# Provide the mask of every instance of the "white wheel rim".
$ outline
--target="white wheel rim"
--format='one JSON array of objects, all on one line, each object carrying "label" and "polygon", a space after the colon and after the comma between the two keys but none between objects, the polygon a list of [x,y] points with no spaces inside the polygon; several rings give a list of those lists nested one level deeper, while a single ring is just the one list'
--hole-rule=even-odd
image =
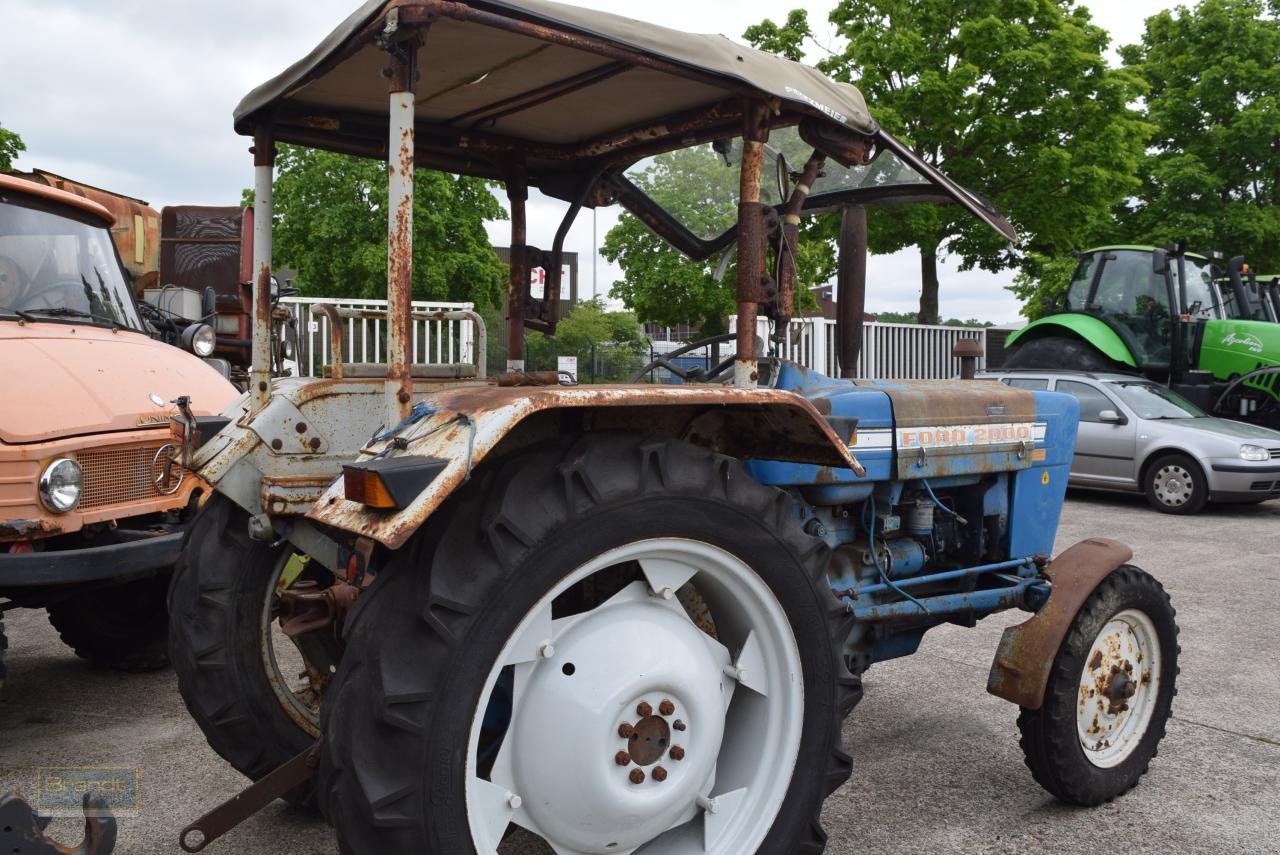
[{"label": "white wheel rim", "polygon": [[1184,467],[1176,464],[1171,464],[1160,467],[1153,480],[1153,491],[1160,502],[1169,507],[1179,507],[1190,501],[1195,487],[1193,475]]},{"label": "white wheel rim", "polygon": [[1112,768],[1124,762],[1135,750],[1150,726],[1160,690],[1162,656],[1155,626],[1146,613],[1128,608],[1111,618],[1095,639],[1086,658],[1079,682],[1077,709],[1077,727],[1080,744],[1088,761],[1099,768]]},{"label": "white wheel rim", "polygon": [[[493,855],[510,822],[542,837],[558,855],[624,855],[641,849],[645,855],[732,854],[756,851],[774,823],[795,772],[804,716],[803,673],[798,647],[784,609],[762,579],[741,559],[705,542],[668,538],[634,542],[610,551],[574,570],[536,604],[505,644],[486,681],[473,717],[466,766],[466,797],[471,838],[479,855]],[[603,569],[636,561],[645,576],[588,611],[552,620],[551,606],[557,596]],[[510,723],[487,780],[478,774],[481,726],[490,699],[505,667],[515,674]],[[709,606],[724,644],[699,628],[680,602],[691,583]],[[623,723],[644,731],[624,738]],[[638,769],[645,774],[641,783],[631,780]]]}]

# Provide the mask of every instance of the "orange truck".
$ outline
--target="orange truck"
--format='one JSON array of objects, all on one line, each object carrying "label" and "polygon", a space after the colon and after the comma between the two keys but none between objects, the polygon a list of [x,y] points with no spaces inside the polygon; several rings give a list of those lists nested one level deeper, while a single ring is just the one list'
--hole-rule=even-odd
[{"label": "orange truck", "polygon": [[[131,278],[110,230],[117,220],[105,206],[80,194],[0,174],[0,614],[19,607],[44,608],[63,639],[81,658],[130,671],[158,667],[166,663],[166,589],[186,525],[208,488],[195,476],[169,464],[169,419],[177,396],[186,394],[196,415],[221,413],[237,396],[237,390],[214,368],[194,355],[150,337],[131,289]],[[0,620],[0,656],[6,646]],[[0,682],[6,673],[0,658]]]}]

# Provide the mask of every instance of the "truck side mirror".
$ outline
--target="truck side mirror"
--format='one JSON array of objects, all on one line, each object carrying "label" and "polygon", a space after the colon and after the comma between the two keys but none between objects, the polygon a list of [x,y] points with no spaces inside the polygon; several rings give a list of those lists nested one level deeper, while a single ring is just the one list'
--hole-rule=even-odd
[{"label": "truck side mirror", "polygon": [[1152,273],[1158,276],[1164,276],[1168,270],[1168,256],[1167,251],[1161,248],[1157,248],[1152,250]]},{"label": "truck side mirror", "polygon": [[1098,413],[1098,420],[1103,423],[1121,425],[1125,424],[1127,420],[1114,409],[1104,409]]},{"label": "truck side mirror", "polygon": [[216,314],[216,290],[211,286],[207,286],[202,293],[201,308],[202,318],[208,318]]}]

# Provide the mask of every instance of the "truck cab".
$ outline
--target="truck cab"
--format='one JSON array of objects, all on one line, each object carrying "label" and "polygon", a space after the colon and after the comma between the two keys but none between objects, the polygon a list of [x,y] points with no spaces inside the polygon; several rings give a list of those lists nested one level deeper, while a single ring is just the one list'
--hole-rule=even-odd
[{"label": "truck cab", "polygon": [[169,422],[173,399],[188,394],[195,413],[218,413],[237,393],[218,372],[193,355],[148,336],[110,230],[114,217],[105,207],[78,194],[0,174],[0,396],[5,402],[0,411],[0,612],[19,607],[45,607],[64,639],[85,659],[131,670],[165,664],[164,594],[187,521],[207,490],[198,477],[170,465]]}]

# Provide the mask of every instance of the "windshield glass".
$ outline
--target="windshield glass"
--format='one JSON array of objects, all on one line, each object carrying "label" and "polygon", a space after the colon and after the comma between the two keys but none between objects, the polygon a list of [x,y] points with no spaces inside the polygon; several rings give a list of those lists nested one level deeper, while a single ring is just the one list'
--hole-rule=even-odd
[{"label": "windshield glass", "polygon": [[[742,140],[737,137],[731,141],[690,147],[641,160],[626,171],[626,178],[703,241],[716,238],[736,225],[738,212],[739,178]],[[811,197],[851,190],[930,184],[925,178],[909,167],[891,151],[881,150],[870,165],[846,168],[828,157],[821,176],[813,184]],[[791,127],[772,131],[765,150],[765,161],[761,175],[761,202],[774,207],[784,202],[783,192],[789,193],[796,173],[802,171],[814,148],[801,139],[798,129]]]},{"label": "windshield glass", "polygon": [[1167,388],[1143,381],[1118,381],[1107,384],[1141,419],[1181,419],[1207,417],[1205,413],[1193,404]]},{"label": "windshield glass", "polygon": [[107,227],[95,218],[41,202],[10,196],[0,201],[0,313],[11,315],[20,313],[29,320],[73,319],[77,322],[142,329]]},{"label": "windshield glass", "polygon": [[[1187,277],[1186,300],[1187,312],[1193,320],[1207,319],[1217,317],[1215,310],[1217,302],[1214,297],[1213,283],[1216,272],[1210,261],[1185,255],[1184,262]],[[1175,289],[1178,289],[1178,264],[1172,259],[1170,263]]]}]

